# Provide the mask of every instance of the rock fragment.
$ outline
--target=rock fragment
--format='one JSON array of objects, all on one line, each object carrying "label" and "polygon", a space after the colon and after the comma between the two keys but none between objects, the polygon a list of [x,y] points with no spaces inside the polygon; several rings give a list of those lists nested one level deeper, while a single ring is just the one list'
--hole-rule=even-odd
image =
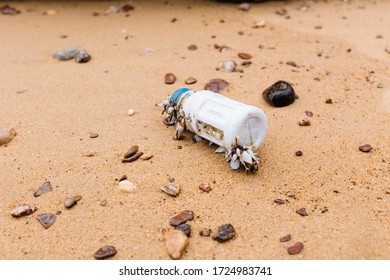
[{"label": "rock fragment", "polygon": [[38,215],[37,219],[42,225],[45,229],[47,229],[52,226],[56,219],[55,215],[50,213],[46,213]]},{"label": "rock fragment", "polygon": [[171,230],[165,233],[165,242],[167,251],[169,255],[172,259],[176,260],[181,258],[183,252],[189,243],[188,238],[185,233],[179,230]]},{"label": "rock fragment", "polygon": [[84,150],[83,152],[83,156],[86,157],[92,157],[96,155],[96,152],[92,150]]},{"label": "rock fragment", "polygon": [[171,225],[176,227],[177,226],[181,224],[183,224],[190,220],[193,220],[194,218],[194,212],[190,210],[186,210],[171,218],[170,223]]},{"label": "rock fragment", "polygon": [[310,120],[302,119],[304,120],[300,120],[298,123],[299,126],[310,126],[311,124]]},{"label": "rock fragment", "polygon": [[0,12],[4,15],[16,15],[20,13],[20,11],[8,5],[3,5],[5,6],[0,7]]},{"label": "rock fragment", "polygon": [[79,196],[71,197],[67,197],[64,202],[64,206],[68,209],[72,208],[73,206],[77,204],[77,203],[82,197],[78,195]]},{"label": "rock fragment", "polygon": [[296,213],[302,216],[308,216],[308,215],[305,208],[301,208],[297,210]]},{"label": "rock fragment", "polygon": [[139,147],[136,145],[134,145],[130,147],[128,151],[124,154],[124,158],[126,159],[129,158],[138,152]]},{"label": "rock fragment", "polygon": [[371,145],[367,144],[365,144],[360,146],[359,145],[359,150],[362,152],[367,153],[371,151],[373,149]]},{"label": "rock fragment", "polygon": [[98,133],[92,132],[89,134],[90,139],[91,138],[96,138],[100,135]]},{"label": "rock fragment", "polygon": [[36,211],[37,211],[37,207],[31,207],[27,205],[22,205],[18,206],[12,210],[11,209],[10,215],[17,218],[20,217],[26,216],[31,214]]},{"label": "rock fragment", "polygon": [[88,51],[82,50],[78,50],[80,51],[76,54],[75,59],[75,61],[78,63],[86,63],[91,60],[91,56],[86,52]]},{"label": "rock fragment", "polygon": [[199,233],[200,236],[207,237],[211,235],[211,230],[207,228],[204,228],[200,230]]},{"label": "rock fragment", "polygon": [[0,132],[0,146],[7,144],[13,140],[13,139],[17,134],[16,130],[13,128],[7,128],[5,129],[1,129]]},{"label": "rock fragment", "polygon": [[294,90],[291,85],[287,82],[283,81],[278,81],[266,89],[264,91],[262,95],[265,100],[271,105],[275,107],[282,107],[287,106],[291,104],[298,98]]},{"label": "rock fragment", "polygon": [[182,224],[176,227],[175,230],[179,230],[185,233],[187,237],[190,237],[191,232],[191,228],[190,225],[189,225],[185,223],[183,224]]},{"label": "rock fragment", "polygon": [[53,189],[50,182],[49,181],[45,181],[42,186],[41,186],[33,193],[34,197],[38,197],[46,192],[50,191],[54,190]]},{"label": "rock fragment", "polygon": [[231,239],[235,236],[235,231],[234,227],[230,224],[225,224],[220,226],[219,225],[218,232],[213,237],[213,239],[218,241],[219,242],[225,242]]},{"label": "rock fragment", "polygon": [[194,84],[198,81],[194,78],[192,77],[190,77],[185,80],[185,84]]},{"label": "rock fragment", "polygon": [[121,192],[128,193],[132,192],[136,189],[136,185],[131,182],[127,180],[123,180],[119,182],[119,184],[118,188]]},{"label": "rock fragment", "polygon": [[153,153],[149,152],[148,152],[144,154],[139,158],[143,160],[148,160],[152,158],[154,155]]},{"label": "rock fragment", "polygon": [[209,184],[207,183],[202,183],[199,185],[199,189],[207,193],[211,191],[212,190]]},{"label": "rock fragment", "polygon": [[291,240],[291,234],[287,234],[287,235],[282,237],[279,239],[281,243],[287,242]]},{"label": "rock fragment", "polygon": [[63,61],[66,61],[72,59],[76,59],[74,60],[78,63],[84,63],[88,62],[91,58],[91,57],[87,52],[86,50],[78,48],[70,48],[70,49],[59,51],[53,53],[53,58]]},{"label": "rock fragment", "polygon": [[175,197],[179,194],[180,188],[179,186],[173,183],[166,185],[162,187],[161,188],[162,191],[170,195]]},{"label": "rock fragment", "polygon": [[122,163],[126,163],[133,162],[140,158],[144,153],[142,152],[136,152],[136,153],[128,158],[126,158],[122,159]]},{"label": "rock fragment", "polygon": [[285,200],[281,199],[276,199],[273,201],[277,204],[282,205],[280,204],[285,204]]},{"label": "rock fragment", "polygon": [[117,252],[114,246],[113,246],[106,245],[102,247],[94,254],[94,258],[101,260],[110,257],[114,256]]},{"label": "rock fragment", "polygon": [[252,56],[250,54],[246,53],[239,53],[238,56],[242,59],[243,59],[247,60],[252,58]]},{"label": "rock fragment", "polygon": [[300,253],[304,246],[303,243],[299,242],[296,243],[292,246],[287,249],[287,250],[290,255],[294,255]]}]

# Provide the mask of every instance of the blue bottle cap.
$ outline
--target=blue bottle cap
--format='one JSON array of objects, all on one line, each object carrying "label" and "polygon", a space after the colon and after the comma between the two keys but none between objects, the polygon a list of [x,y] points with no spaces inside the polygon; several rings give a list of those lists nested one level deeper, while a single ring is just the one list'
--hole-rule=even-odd
[{"label": "blue bottle cap", "polygon": [[191,89],[188,88],[181,88],[172,93],[171,98],[170,96],[170,101],[174,103],[175,105],[178,104],[178,103],[180,99],[183,95],[185,93]]}]

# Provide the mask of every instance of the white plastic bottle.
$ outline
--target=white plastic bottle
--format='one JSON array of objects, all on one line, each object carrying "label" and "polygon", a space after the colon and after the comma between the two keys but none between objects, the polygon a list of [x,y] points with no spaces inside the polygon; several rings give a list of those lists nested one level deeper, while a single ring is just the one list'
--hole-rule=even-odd
[{"label": "white plastic bottle", "polygon": [[265,113],[257,107],[239,102],[226,97],[220,94],[207,90],[195,91],[187,89],[179,89],[172,94],[170,99],[174,102],[177,108],[181,108],[184,113],[186,128],[192,132],[228,150],[234,146],[237,138],[240,145],[256,150],[260,146],[265,136],[267,129],[267,119]]}]

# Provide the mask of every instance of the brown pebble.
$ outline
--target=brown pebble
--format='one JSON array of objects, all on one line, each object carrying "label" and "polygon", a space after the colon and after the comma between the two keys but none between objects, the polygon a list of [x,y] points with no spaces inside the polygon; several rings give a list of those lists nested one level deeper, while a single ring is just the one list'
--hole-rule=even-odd
[{"label": "brown pebble", "polygon": [[64,202],[64,206],[68,209],[72,208],[76,203],[77,205],[77,201],[74,200],[73,197],[67,197]]},{"label": "brown pebble", "polygon": [[78,201],[82,199],[82,196],[78,195],[74,196],[73,195],[73,200],[77,202]]},{"label": "brown pebble", "polygon": [[203,183],[199,185],[199,189],[203,191],[208,193],[209,192],[212,190],[209,184],[207,183]]},{"label": "brown pebble", "polygon": [[188,50],[195,51],[193,50],[197,50],[197,46],[194,44],[192,44],[188,46]]},{"label": "brown pebble", "polygon": [[287,196],[291,198],[295,198],[295,194],[293,192],[289,191],[286,193],[286,197]]},{"label": "brown pebble", "polygon": [[166,75],[165,73],[164,79],[166,84],[171,84],[175,83],[176,80],[176,76],[172,73],[167,73]]},{"label": "brown pebble", "polygon": [[291,234],[287,234],[289,235],[284,236],[279,239],[281,243],[282,242],[287,242],[291,240]]},{"label": "brown pebble", "polygon": [[247,60],[252,58],[252,56],[250,54],[246,53],[239,53],[238,56],[242,59],[243,59]]},{"label": "brown pebble", "polygon": [[132,156],[136,153],[137,153],[139,148],[137,145],[133,145],[135,146],[130,147],[128,151],[124,154],[124,158],[126,159],[131,157]]},{"label": "brown pebble", "polygon": [[122,7],[122,11],[124,12],[128,12],[135,9],[134,8],[132,5],[126,4],[123,6]]},{"label": "brown pebble", "polygon": [[114,256],[117,252],[115,248],[115,247],[107,245],[106,245],[102,247],[94,254],[94,256],[95,258],[100,260],[102,259],[106,259],[106,258]]},{"label": "brown pebble", "polygon": [[176,260],[181,258],[183,252],[189,243],[188,238],[185,233],[179,230],[171,230],[167,232],[166,232],[164,238],[165,236],[165,242],[167,251],[169,255],[172,259]]},{"label": "brown pebble", "polygon": [[39,214],[37,218],[38,220],[42,225],[45,229],[47,229],[51,226],[52,226],[56,219],[55,215],[54,215],[50,213],[46,213],[44,214]]},{"label": "brown pebble", "polygon": [[299,150],[300,151],[298,151],[294,154],[297,156],[302,156],[303,154],[303,152]]},{"label": "brown pebble", "polygon": [[294,67],[300,67],[293,61],[287,61],[286,64],[287,65]]},{"label": "brown pebble", "polygon": [[50,182],[49,181],[45,181],[42,186],[41,186],[33,193],[34,197],[38,197],[44,193],[50,191],[54,190],[53,189]]},{"label": "brown pebble", "polygon": [[313,117],[313,113],[310,111],[305,111],[306,116],[311,117]]},{"label": "brown pebble", "polygon": [[171,218],[170,223],[171,225],[176,227],[177,226],[181,224],[185,223],[190,220],[193,220],[194,218],[194,212],[190,210],[186,210]]},{"label": "brown pebble", "polygon": [[97,133],[91,132],[89,136],[91,138],[96,138],[100,135]]},{"label": "brown pebble", "polygon": [[298,123],[299,126],[310,126],[311,124],[312,123],[308,120],[302,119],[304,120],[300,120]]},{"label": "brown pebble", "polygon": [[132,156],[128,158],[123,159],[122,162],[122,163],[126,163],[133,162],[135,161],[143,155],[143,152],[138,152],[136,153]]},{"label": "brown pebble", "polygon": [[333,103],[332,99],[328,98],[329,99],[326,99],[325,103],[328,104],[332,104]]},{"label": "brown pebble", "polygon": [[304,246],[303,243],[299,242],[296,243],[292,246],[287,249],[288,253],[291,255],[297,254],[300,253]]},{"label": "brown pebble", "polygon": [[185,84],[194,84],[198,81],[194,78],[192,77],[190,77],[185,80]]},{"label": "brown pebble", "polygon": [[86,157],[92,157],[96,155],[96,152],[95,152],[91,150],[84,150],[83,152],[83,156]]},{"label": "brown pebble", "polygon": [[220,226],[219,225],[218,231],[213,238],[213,239],[218,241],[219,242],[225,242],[231,239],[235,236],[235,231],[234,227],[230,224],[225,224]]},{"label": "brown pebble", "polygon": [[285,200],[281,199],[276,199],[273,201],[277,204],[282,205],[280,204],[285,204]]},{"label": "brown pebble", "polygon": [[305,208],[300,208],[302,209],[299,209],[295,212],[298,214],[302,216],[308,216],[308,215]]},{"label": "brown pebble", "polygon": [[20,13],[20,11],[8,5],[3,5],[5,6],[0,7],[0,12],[5,15],[15,15]]},{"label": "brown pebble", "polygon": [[57,210],[55,214],[58,216],[62,214],[62,211],[58,210]]},{"label": "brown pebble", "polygon": [[363,152],[367,153],[371,151],[373,149],[371,145],[367,144],[365,144],[360,146],[359,145],[359,150]]},{"label": "brown pebble", "polygon": [[230,84],[226,81],[222,79],[212,79],[206,84],[204,88],[206,90],[208,90],[219,93],[219,90],[222,90],[228,87],[229,85]]},{"label": "brown pebble", "polygon": [[37,207],[32,207],[25,205],[22,205],[18,206],[12,210],[11,209],[10,215],[17,218],[20,217],[26,216],[31,214],[36,211],[37,211]]},{"label": "brown pebble", "polygon": [[182,146],[180,145],[176,147],[179,149],[182,149]]},{"label": "brown pebble", "polygon": [[107,200],[102,200],[100,203],[100,205],[104,207],[107,206]]},{"label": "brown pebble", "polygon": [[13,139],[17,134],[14,128],[8,128],[4,129],[1,129],[0,132],[0,146],[3,145],[7,144],[13,140]]},{"label": "brown pebble", "polygon": [[211,229],[205,228],[204,228],[200,230],[199,233],[200,236],[207,237],[211,235]]},{"label": "brown pebble", "polygon": [[252,64],[252,61],[248,60],[244,60],[241,64],[243,66],[248,66]]}]

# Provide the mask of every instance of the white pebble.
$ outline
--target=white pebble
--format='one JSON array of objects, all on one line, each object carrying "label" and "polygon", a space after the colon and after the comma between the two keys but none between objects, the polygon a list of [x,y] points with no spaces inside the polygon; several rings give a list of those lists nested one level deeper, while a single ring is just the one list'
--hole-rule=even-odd
[{"label": "white pebble", "polygon": [[118,187],[120,191],[127,193],[129,193],[135,190],[136,189],[136,185],[131,182],[127,180],[123,180],[119,182],[119,187]]},{"label": "white pebble", "polygon": [[128,111],[128,115],[131,116],[133,116],[135,114],[135,110],[133,109],[129,109]]}]

